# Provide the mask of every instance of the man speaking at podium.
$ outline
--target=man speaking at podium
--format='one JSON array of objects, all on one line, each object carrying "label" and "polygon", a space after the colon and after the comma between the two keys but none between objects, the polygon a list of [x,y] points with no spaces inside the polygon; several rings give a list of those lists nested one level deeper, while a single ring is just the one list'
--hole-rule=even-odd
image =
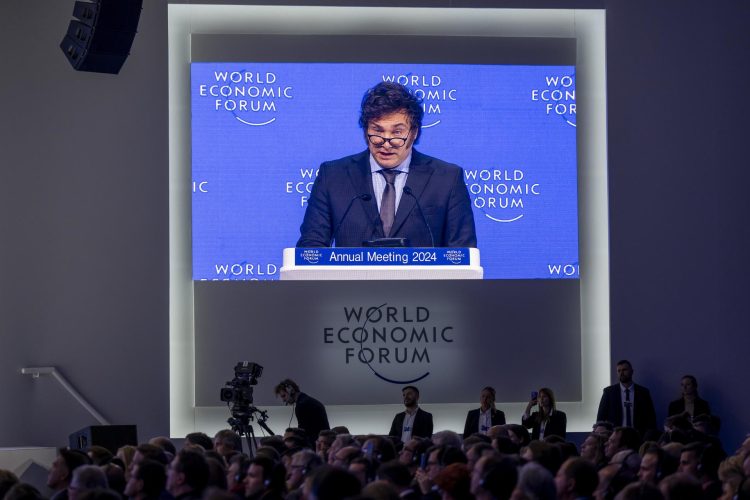
[{"label": "man speaking at podium", "polygon": [[362,101],[359,123],[363,130],[368,150],[341,159],[325,162],[321,165],[310,196],[297,247],[360,247],[366,242],[386,238],[405,238],[405,245],[416,247],[476,247],[475,225],[467,188],[463,178],[463,168],[423,154],[413,149],[420,136],[423,111],[420,100],[398,83],[382,82],[366,92]]}]

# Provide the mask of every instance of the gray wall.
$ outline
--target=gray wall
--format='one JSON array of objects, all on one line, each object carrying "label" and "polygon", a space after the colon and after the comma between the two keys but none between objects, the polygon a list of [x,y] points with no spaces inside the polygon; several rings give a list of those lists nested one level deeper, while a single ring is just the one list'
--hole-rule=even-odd
[{"label": "gray wall", "polygon": [[[30,0],[0,5],[0,159],[0,402],[0,446],[64,444],[68,432],[95,423],[48,378],[34,381],[17,373],[22,366],[56,365],[112,422],[138,424],[141,438],[168,433],[168,219],[166,1],[147,0],[131,55],[119,76],[73,72],[58,47],[71,15],[73,0]],[[699,378],[702,392],[724,419],[723,439],[731,450],[750,428],[750,402],[747,398],[748,309],[747,270],[748,241],[747,152],[750,106],[747,94],[750,6],[747,2],[621,0],[597,2],[491,2],[493,6],[607,7],[611,237],[612,359],[631,358],[639,382],[651,387],[662,418],[667,401],[675,397],[680,375],[691,372]],[[434,2],[440,6],[466,6],[465,2]]]}]

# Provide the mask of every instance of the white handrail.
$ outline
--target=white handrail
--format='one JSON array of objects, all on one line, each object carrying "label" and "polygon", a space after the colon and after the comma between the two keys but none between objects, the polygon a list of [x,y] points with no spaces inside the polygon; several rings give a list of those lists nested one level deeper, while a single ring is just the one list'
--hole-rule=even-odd
[{"label": "white handrail", "polygon": [[56,367],[30,367],[21,369],[21,374],[26,375],[30,375],[35,379],[39,378],[42,375],[50,375],[58,381],[68,393],[96,419],[101,425],[110,425],[108,421],[79,393],[57,369]]}]

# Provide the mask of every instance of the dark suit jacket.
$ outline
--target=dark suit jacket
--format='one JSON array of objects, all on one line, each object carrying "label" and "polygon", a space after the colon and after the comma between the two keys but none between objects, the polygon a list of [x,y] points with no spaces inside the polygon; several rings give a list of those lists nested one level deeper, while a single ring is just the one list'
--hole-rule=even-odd
[{"label": "dark suit jacket", "polygon": [[[329,247],[335,237],[337,247],[359,247],[365,241],[384,236],[372,183],[368,150],[359,154],[328,162],[321,165],[310,196],[301,229],[301,236],[297,243],[297,247]],[[424,219],[428,221],[437,247],[476,247],[476,235],[471,203],[463,176],[463,169],[413,150],[406,185],[412,190],[413,196],[402,192],[390,237],[405,237],[409,239],[408,245],[430,247],[432,242]],[[369,201],[354,198],[360,195],[369,195]],[[419,201],[424,217],[417,206],[415,196]]]},{"label": "dark suit jacket", "polygon": [[[707,401],[696,396],[694,403],[694,412],[693,416],[704,415],[702,414],[710,415],[710,407]],[[678,399],[669,403],[667,416],[678,415],[685,412],[685,402],[683,398]]]},{"label": "dark suit jacket", "polygon": [[[637,384],[633,384],[633,402],[634,406],[633,421],[633,427],[640,432],[643,437],[646,431],[656,429],[656,417],[653,403],[648,389]],[[623,414],[620,385],[620,383],[604,388],[597,415],[597,421],[606,421],[610,422],[616,426],[621,426],[623,421]]]},{"label": "dark suit jacket", "polygon": [[304,393],[300,392],[297,397],[295,407],[295,413],[299,427],[305,430],[309,441],[314,443],[317,438],[320,431],[330,429],[326,411],[324,405],[317,400]]},{"label": "dark suit jacket", "polygon": [[[481,408],[468,411],[463,434],[464,438],[465,438],[475,433],[479,432],[479,417]],[[500,425],[504,425],[506,421],[504,412],[496,409],[491,413],[491,426]]]},{"label": "dark suit jacket", "polygon": [[[431,438],[433,431],[433,421],[432,414],[423,410],[418,408],[414,421],[412,432],[413,437]],[[397,414],[394,418],[389,432],[389,436],[395,436],[400,438],[402,434],[403,425],[406,413],[402,412]]]},{"label": "dark suit jacket", "polygon": [[[554,410],[545,426],[544,438],[545,437],[553,435],[559,436],[565,439],[566,437],[567,415],[563,412],[558,410]],[[522,418],[522,424],[527,428],[532,429],[531,438],[533,440],[538,440],[540,435],[541,425],[540,415],[539,412],[534,412],[527,418]]]}]

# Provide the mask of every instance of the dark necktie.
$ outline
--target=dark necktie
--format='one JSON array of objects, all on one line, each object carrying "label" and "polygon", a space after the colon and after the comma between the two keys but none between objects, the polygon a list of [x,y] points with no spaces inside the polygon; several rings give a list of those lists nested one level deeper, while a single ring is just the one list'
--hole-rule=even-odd
[{"label": "dark necktie", "polygon": [[385,237],[389,236],[395,217],[395,186],[394,184],[396,176],[401,172],[397,170],[389,169],[385,169],[377,171],[384,177],[386,184],[381,201],[380,216],[383,226],[383,232]]},{"label": "dark necktie", "polygon": [[626,420],[626,427],[632,427],[632,404],[630,398],[630,389],[626,387],[625,392],[625,398]]}]

